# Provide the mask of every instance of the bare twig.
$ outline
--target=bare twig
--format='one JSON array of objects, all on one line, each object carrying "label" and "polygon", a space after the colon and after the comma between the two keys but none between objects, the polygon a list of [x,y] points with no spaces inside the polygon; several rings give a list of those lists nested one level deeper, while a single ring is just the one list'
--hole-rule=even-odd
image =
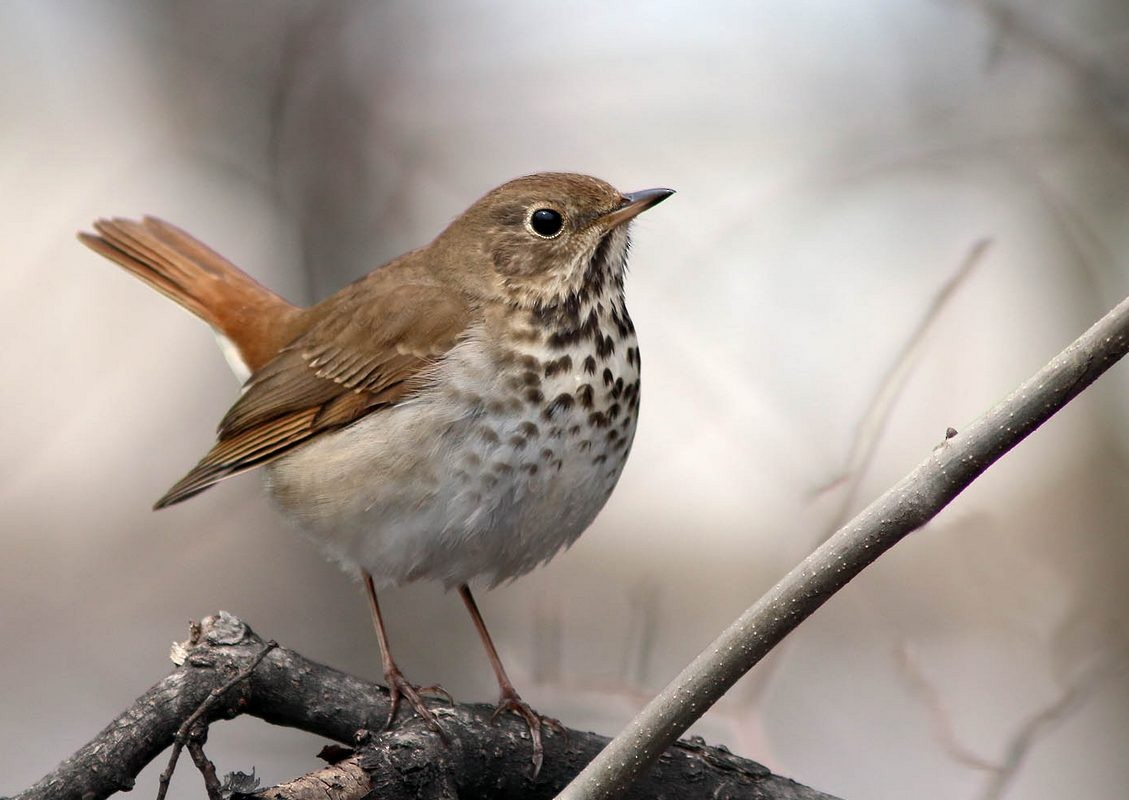
[{"label": "bare twig", "polygon": [[907,644],[903,643],[897,650],[897,664],[909,682],[911,690],[920,697],[929,713],[935,737],[945,752],[957,763],[970,768],[989,772],[998,770],[998,766],[982,758],[961,743],[953,727],[952,721],[936,687],[930,682]]},{"label": "bare twig", "polygon": [[1129,351],[1129,301],[1128,297],[1008,397],[958,435],[946,438],[920,465],[812,553],[743,614],[659,694],[559,796],[564,800],[594,800],[614,797],[787,634],[886,550],[933,518],[978,476],[1080,393]]},{"label": "bare twig", "polygon": [[882,431],[886,428],[897,398],[904,387],[920,352],[924,339],[952,298],[982,260],[992,244],[991,238],[982,238],[973,243],[955,271],[936,292],[921,318],[894,358],[889,368],[877,385],[862,417],[859,421],[841,474],[823,486],[817,487],[816,493],[822,493],[846,483],[837,511],[830,521],[826,532],[818,541],[823,542],[842,526],[857,497],[857,492],[877,450]]},{"label": "bare twig", "polygon": [[1031,716],[1010,739],[1002,762],[992,771],[992,775],[981,796],[981,800],[999,800],[1005,796],[1012,782],[1032,748],[1047,729],[1069,717],[1101,684],[1104,679],[1125,670],[1126,664],[1123,658],[1106,658],[1079,676],[1054,700]]},{"label": "bare twig", "polygon": [[898,662],[914,693],[920,697],[929,712],[936,738],[946,753],[958,764],[990,774],[980,800],[998,800],[1006,796],[1025,759],[1044,733],[1054,725],[1064,720],[1100,687],[1104,680],[1126,669],[1127,661],[1123,651],[1106,653],[1087,669],[1072,679],[1059,695],[1033,714],[1008,739],[1004,757],[998,762],[992,762],[976,754],[959,740],[939,692],[928,679],[908,647],[904,645],[898,649]]},{"label": "bare twig", "polygon": [[206,755],[203,749],[203,742],[198,738],[194,737],[187,743],[187,748],[194,763],[202,775],[209,800],[224,800],[220,783],[214,765]]},{"label": "bare twig", "polygon": [[[849,512],[853,509],[863,480],[869,470],[900,393],[905,386],[920,353],[926,336],[956,293],[983,259],[993,241],[986,237],[974,242],[951,275],[935,292],[918,323],[897,353],[883,376],[875,387],[863,414],[858,422],[841,472],[830,480],[815,488],[812,494],[817,495],[842,487],[837,506],[815,544],[823,543],[847,520]],[[786,662],[788,643],[782,642],[765,660],[746,694],[746,701],[755,706],[770,690],[775,676]]]},{"label": "bare twig", "polygon": [[168,764],[159,779],[159,788],[156,800],[164,800],[167,793],[169,784],[182,750],[192,734],[194,728],[227,692],[236,685],[247,679],[262,660],[270,651],[278,646],[276,642],[272,640],[264,643],[261,651],[247,666],[228,681],[211,692],[198,707],[180,726],[176,732]]}]

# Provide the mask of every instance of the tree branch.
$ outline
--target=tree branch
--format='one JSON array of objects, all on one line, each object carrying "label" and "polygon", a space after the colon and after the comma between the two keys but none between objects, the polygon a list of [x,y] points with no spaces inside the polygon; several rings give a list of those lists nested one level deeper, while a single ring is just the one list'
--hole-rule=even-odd
[{"label": "tree branch", "polygon": [[[359,747],[350,757],[301,779],[251,795],[266,798],[332,797],[341,800],[363,798],[374,792],[386,800],[401,798],[551,798],[609,741],[595,734],[572,730],[565,735],[545,729],[545,764],[536,782],[529,780],[530,739],[523,721],[505,715],[492,722],[492,706],[431,703],[447,738],[446,743],[412,714],[402,714],[393,730],[378,735],[388,714],[387,689],[315,663],[286,648],[270,646],[233,615],[222,612],[204,620],[188,642],[174,647],[174,660],[182,665],[138,699],[134,705],[52,773],[13,800],[98,800],[132,787],[138,771],[177,739],[178,732],[244,713]],[[830,800],[834,798],[775,775],[765,767],[693,740],[672,746],[625,796],[632,798],[701,798],[749,796],[787,800]]]},{"label": "tree branch", "polygon": [[975,421],[963,434],[948,435],[920,465],[813,552],[743,614],[665,688],[560,795],[561,800],[604,800],[618,794],[784,637],[886,550],[933,518],[980,474],[1057,412],[1129,351],[1129,301],[1128,297],[997,406]]}]

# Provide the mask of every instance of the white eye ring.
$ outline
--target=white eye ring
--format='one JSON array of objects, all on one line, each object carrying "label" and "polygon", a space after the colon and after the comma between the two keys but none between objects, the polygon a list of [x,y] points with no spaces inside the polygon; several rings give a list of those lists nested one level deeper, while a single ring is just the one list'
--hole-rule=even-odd
[{"label": "white eye ring", "polygon": [[550,206],[544,205],[535,205],[530,211],[525,220],[525,226],[530,233],[539,238],[548,240],[556,238],[564,231],[564,221],[563,214]]}]

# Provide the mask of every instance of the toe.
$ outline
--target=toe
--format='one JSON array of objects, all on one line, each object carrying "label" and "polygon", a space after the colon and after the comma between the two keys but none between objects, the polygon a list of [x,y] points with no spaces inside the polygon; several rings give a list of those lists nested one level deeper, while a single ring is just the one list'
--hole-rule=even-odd
[{"label": "toe", "polygon": [[530,733],[532,748],[531,762],[533,766],[531,778],[536,779],[542,766],[544,752],[541,733],[543,724],[563,730],[563,726],[555,719],[543,717],[534,710],[515,691],[511,690],[504,692],[492,716],[492,720],[503,712],[510,712],[520,717],[525,721]]},{"label": "toe", "polygon": [[394,721],[402,698],[425,723],[440,736],[445,736],[434,713],[427,707],[421,695],[421,691],[426,691],[437,687],[432,687],[422,690],[406,680],[399,670],[387,672],[385,676],[390,694],[390,713],[385,729],[389,728]]}]

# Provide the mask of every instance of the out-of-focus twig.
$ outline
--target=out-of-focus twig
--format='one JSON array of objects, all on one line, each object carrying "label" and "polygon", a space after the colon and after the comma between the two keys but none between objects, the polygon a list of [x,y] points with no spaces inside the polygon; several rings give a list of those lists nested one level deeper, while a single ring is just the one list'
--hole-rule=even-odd
[{"label": "out-of-focus twig", "polygon": [[1103,680],[1125,670],[1126,663],[1124,658],[1105,658],[1076,677],[1057,698],[1031,716],[1010,738],[1003,760],[992,772],[990,779],[980,796],[980,800],[999,800],[1005,796],[1013,780],[1033,747],[1048,729],[1069,717],[1101,684]]},{"label": "out-of-focus twig", "polygon": [[[990,774],[979,800],[999,800],[1006,796],[1022,765],[1033,748],[1053,725],[1063,721],[1099,688],[1103,682],[1129,668],[1129,653],[1124,642],[1113,643],[1111,638],[1102,652],[1091,658],[1088,666],[1069,678],[1060,675],[1060,681],[1066,685],[1057,696],[1019,725],[1008,740],[1001,760],[993,762],[976,754],[959,740],[941,694],[929,679],[908,645],[904,643],[897,650],[897,664],[908,681],[912,693],[921,699],[929,714],[936,739],[946,753],[957,763]],[[1084,612],[1077,608],[1073,613],[1065,617],[1053,639],[1061,639],[1065,631],[1078,624]]]},{"label": "out-of-focus twig", "polygon": [[982,238],[973,244],[954,272],[937,291],[922,317],[893,360],[889,368],[878,384],[857,426],[841,475],[814,490],[818,494],[845,484],[838,508],[820,542],[824,541],[842,526],[855,502],[858,490],[874,456],[897,399],[914,367],[926,335],[934,326],[944,308],[982,260],[992,243],[991,238]]},{"label": "out-of-focus twig", "polygon": [[[862,416],[859,420],[844,464],[838,476],[814,490],[813,496],[842,487],[837,506],[816,544],[826,541],[844,523],[855,504],[863,479],[869,470],[898,398],[904,388],[921,352],[926,337],[961,286],[966,282],[992,245],[992,239],[984,237],[973,243],[955,270],[933,295],[921,318],[895,356],[886,372],[876,386]],[[768,690],[778,669],[783,665],[787,644],[783,642],[763,664],[757,675],[751,702],[756,703]]]},{"label": "out-of-focus twig", "polygon": [[902,643],[896,650],[896,663],[908,681],[912,692],[920,698],[929,714],[935,737],[945,752],[956,762],[970,768],[985,771],[996,771],[998,766],[982,758],[961,743],[954,730],[951,718],[936,688],[928,679],[907,643]]}]

